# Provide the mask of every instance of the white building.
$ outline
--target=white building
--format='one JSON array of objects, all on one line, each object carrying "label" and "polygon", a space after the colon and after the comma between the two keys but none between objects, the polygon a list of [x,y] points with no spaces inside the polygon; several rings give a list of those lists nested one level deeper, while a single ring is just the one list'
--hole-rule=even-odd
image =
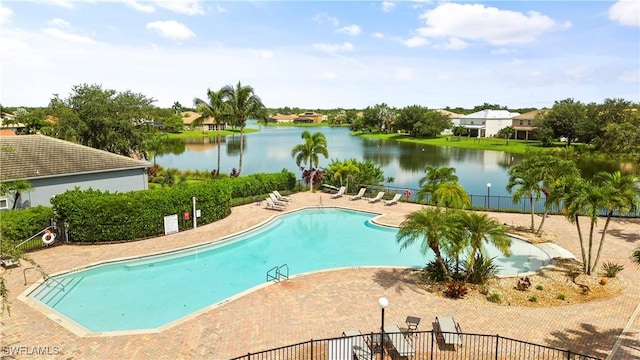
[{"label": "white building", "polygon": [[512,126],[512,119],[521,114],[516,112],[510,112],[506,110],[483,110],[464,116],[460,120],[460,125],[468,129],[469,129],[469,137],[492,137],[498,133],[498,131],[509,126]]}]

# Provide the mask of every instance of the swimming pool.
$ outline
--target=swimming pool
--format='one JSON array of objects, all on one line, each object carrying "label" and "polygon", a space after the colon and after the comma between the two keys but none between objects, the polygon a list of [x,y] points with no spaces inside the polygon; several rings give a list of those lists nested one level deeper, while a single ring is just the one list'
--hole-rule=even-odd
[{"label": "swimming pool", "polygon": [[[282,215],[260,227],[225,240],[194,248],[165,254],[97,265],[82,270],[55,276],[31,292],[28,296],[39,301],[90,332],[102,332],[155,329],[212,305],[218,304],[244,291],[265,283],[268,270],[286,263],[292,275],[327,269],[369,266],[421,267],[431,259],[420,254],[418,243],[401,251],[395,239],[397,229],[375,225],[370,221],[376,214],[333,208],[318,209],[313,208]],[[512,257],[496,259],[502,274],[514,274],[539,268],[549,261],[549,256],[543,251],[522,241],[514,241]],[[490,247],[490,256],[497,256],[500,252]]]}]

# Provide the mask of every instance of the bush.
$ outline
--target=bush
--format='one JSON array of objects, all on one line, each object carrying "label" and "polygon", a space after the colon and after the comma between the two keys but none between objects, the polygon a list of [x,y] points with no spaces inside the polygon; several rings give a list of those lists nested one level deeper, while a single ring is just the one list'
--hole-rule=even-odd
[{"label": "bush", "polygon": [[558,295],[557,293],[556,299],[564,301],[565,299],[565,295],[563,293],[559,293]]},{"label": "bush", "polygon": [[37,206],[22,210],[14,210],[2,212],[2,220],[0,223],[0,233],[2,237],[2,242],[6,244],[14,244],[14,246],[27,239],[50,225],[50,221],[54,216],[53,207]]},{"label": "bush", "polygon": [[447,284],[447,288],[445,289],[444,294],[447,297],[455,299],[463,298],[468,292],[468,290],[467,286],[464,282],[458,281],[452,281]]},{"label": "bush", "polygon": [[543,291],[543,286],[542,285],[538,285],[537,284],[536,289],[541,291],[542,289]]},{"label": "bush", "polygon": [[527,277],[521,278],[519,278],[516,285],[516,289],[521,291],[525,291],[529,289],[531,286],[531,281],[528,276]]},{"label": "bush", "polygon": [[[440,264],[434,259],[428,263],[423,269],[423,278],[429,280],[438,282],[443,281],[447,279],[447,274],[443,273]],[[450,274],[453,266],[451,260],[446,258],[442,260],[444,260],[445,266]]]},{"label": "bush", "polygon": [[531,296],[529,299],[530,302],[537,302],[537,297],[535,296]]},{"label": "bush", "polygon": [[622,271],[624,268],[624,266],[620,264],[608,262],[604,264],[603,264],[602,268],[606,277],[612,278],[616,277],[618,273]]},{"label": "bush", "polygon": [[488,259],[484,258],[482,254],[479,253],[476,258],[473,264],[470,268],[466,268],[466,278],[470,283],[477,284],[482,284],[486,283],[489,279],[495,277],[498,271],[498,266],[493,263],[495,257]]},{"label": "bush", "polygon": [[487,296],[487,300],[493,303],[501,303],[501,295],[498,293],[491,293],[491,294]]}]

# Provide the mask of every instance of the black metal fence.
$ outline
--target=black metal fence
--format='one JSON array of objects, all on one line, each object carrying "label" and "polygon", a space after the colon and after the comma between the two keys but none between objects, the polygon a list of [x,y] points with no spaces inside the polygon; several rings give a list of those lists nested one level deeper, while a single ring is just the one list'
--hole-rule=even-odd
[{"label": "black metal fence", "polygon": [[518,360],[522,359],[533,360],[586,360],[599,358],[561,349],[549,347],[495,335],[489,335],[462,333],[451,333],[435,331],[418,331],[403,333],[385,333],[386,343],[382,346],[378,346],[372,339],[381,338],[380,334],[373,333],[360,335],[309,341],[256,353],[249,353],[231,360],[370,360],[376,359],[385,360],[391,359],[430,360],[481,359],[486,360]]}]

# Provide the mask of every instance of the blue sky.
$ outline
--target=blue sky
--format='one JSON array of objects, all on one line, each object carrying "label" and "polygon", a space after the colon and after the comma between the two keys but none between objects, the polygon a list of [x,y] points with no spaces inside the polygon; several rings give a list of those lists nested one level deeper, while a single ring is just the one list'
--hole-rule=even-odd
[{"label": "blue sky", "polygon": [[169,107],[176,101],[191,106],[194,97],[206,97],[206,90],[240,82],[253,87],[267,107],[336,108],[362,108],[384,102],[397,108],[416,104],[434,108],[463,106],[469,108],[486,102],[511,107],[551,107],[556,100],[571,98],[587,103],[615,97],[640,102],[640,0],[606,1],[265,1],[130,0],[112,1],[91,0],[81,1],[60,0],[6,1],[0,2],[0,103],[4,106],[46,106],[54,93],[66,98],[73,85],[88,83],[119,91],[131,90],[156,99],[156,106]]}]

